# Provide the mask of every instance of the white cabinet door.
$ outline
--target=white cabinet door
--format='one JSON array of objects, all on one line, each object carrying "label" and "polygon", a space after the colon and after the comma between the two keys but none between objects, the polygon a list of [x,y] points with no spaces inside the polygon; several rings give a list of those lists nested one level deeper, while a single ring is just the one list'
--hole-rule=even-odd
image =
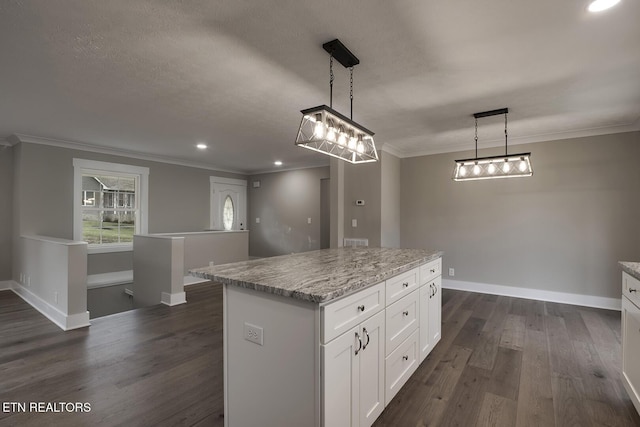
[{"label": "white cabinet door", "polygon": [[429,332],[430,345],[432,349],[440,340],[441,336],[441,311],[442,307],[441,290],[441,276],[434,279],[428,286],[434,290],[431,293],[429,309],[429,326],[428,324]]},{"label": "white cabinet door", "polygon": [[420,363],[422,362],[431,351],[432,346],[431,345],[429,325],[429,315],[430,311],[429,309],[431,302],[433,291],[432,281],[427,284],[420,287],[419,293],[419,306],[420,310],[419,317],[419,327]]},{"label": "white cabinet door", "polygon": [[359,354],[360,374],[359,427],[370,427],[384,409],[385,403],[385,378],[384,374],[385,364],[385,313],[383,311],[363,322],[361,326],[363,345],[362,351]]},{"label": "white cabinet door", "polygon": [[640,412],[640,365],[637,361],[640,350],[640,309],[635,305],[624,295],[622,299],[622,365],[623,383],[636,409]]},{"label": "white cabinet door", "polygon": [[357,427],[359,422],[359,412],[358,404],[360,400],[359,392],[360,370],[359,364],[360,360],[359,355],[361,351],[362,344],[360,332],[360,326],[356,326],[322,347],[323,375],[322,389],[323,401],[323,417],[322,426],[341,427]]}]

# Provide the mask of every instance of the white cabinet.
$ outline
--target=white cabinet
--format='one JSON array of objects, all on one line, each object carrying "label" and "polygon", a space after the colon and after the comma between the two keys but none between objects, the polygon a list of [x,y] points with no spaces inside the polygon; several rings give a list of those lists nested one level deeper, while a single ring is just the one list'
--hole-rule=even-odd
[{"label": "white cabinet", "polygon": [[422,362],[441,338],[441,275],[428,281],[421,286],[420,291],[420,328],[419,332],[420,350],[420,362]]},{"label": "white cabinet", "polygon": [[623,271],[622,325],[622,363],[623,383],[636,409],[640,412],[640,364],[637,360],[640,349],[640,294],[640,282]]},{"label": "white cabinet", "polygon": [[418,331],[416,330],[397,348],[387,357],[385,367],[385,380],[386,384],[385,399],[385,405],[389,404],[392,399],[415,371],[419,364]]},{"label": "white cabinet", "polygon": [[439,276],[430,283],[429,286],[433,291],[429,301],[429,323],[428,327],[429,331],[429,338],[431,342],[431,349],[440,341],[441,335],[441,307],[442,303],[441,292],[441,276]]},{"label": "white cabinet", "polygon": [[322,353],[324,369],[323,384],[323,426],[360,426],[369,427],[382,412],[384,408],[384,341],[385,319],[384,312],[380,312],[322,347]]},{"label": "white cabinet", "polygon": [[321,425],[327,427],[369,427],[411,376],[430,351],[440,339],[441,329],[441,259],[437,259],[355,293],[321,306],[320,316],[321,366]]}]

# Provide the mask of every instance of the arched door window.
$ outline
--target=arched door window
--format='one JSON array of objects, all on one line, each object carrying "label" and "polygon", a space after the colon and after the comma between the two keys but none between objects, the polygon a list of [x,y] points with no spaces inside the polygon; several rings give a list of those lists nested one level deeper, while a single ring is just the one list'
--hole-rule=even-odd
[{"label": "arched door window", "polygon": [[232,230],[234,223],[234,205],[231,196],[227,195],[224,202],[223,207],[223,226],[225,230]]}]

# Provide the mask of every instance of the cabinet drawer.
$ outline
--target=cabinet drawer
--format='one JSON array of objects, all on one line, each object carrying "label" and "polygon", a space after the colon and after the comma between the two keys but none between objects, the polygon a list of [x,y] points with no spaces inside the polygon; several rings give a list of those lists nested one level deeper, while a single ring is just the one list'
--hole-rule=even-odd
[{"label": "cabinet drawer", "polygon": [[437,259],[420,266],[420,283],[422,286],[434,278],[442,274],[442,258]]},{"label": "cabinet drawer", "polygon": [[418,327],[419,309],[419,290],[416,290],[386,308],[386,355],[388,355],[394,350]]},{"label": "cabinet drawer", "polygon": [[623,271],[623,295],[627,296],[633,303],[640,306],[640,281],[636,279],[627,273]]},{"label": "cabinet drawer", "polygon": [[385,405],[388,405],[392,399],[413,373],[417,369],[419,357],[418,340],[418,331],[416,330],[393,352],[385,359]]},{"label": "cabinet drawer", "polygon": [[386,281],[386,304],[389,305],[397,301],[404,296],[407,295],[417,288],[419,284],[419,267],[416,268],[401,274]]},{"label": "cabinet drawer", "polygon": [[327,343],[371,316],[385,308],[385,282],[380,283],[322,307],[321,312],[321,337],[322,343]]}]

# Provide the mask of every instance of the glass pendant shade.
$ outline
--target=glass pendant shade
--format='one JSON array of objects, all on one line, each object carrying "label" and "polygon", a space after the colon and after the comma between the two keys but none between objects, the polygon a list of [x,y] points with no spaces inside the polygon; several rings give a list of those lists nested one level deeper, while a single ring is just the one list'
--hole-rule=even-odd
[{"label": "glass pendant shade", "polygon": [[356,164],[377,161],[378,157],[372,132],[325,105],[321,105],[310,109],[302,110],[303,117],[298,132],[295,145],[319,152]]},{"label": "glass pendant shade", "polygon": [[531,153],[522,153],[520,154],[511,154],[507,156],[496,156],[480,158],[474,158],[454,161],[456,163],[453,174],[453,180],[458,181],[464,181],[503,178],[532,176],[533,172],[530,160]]}]

